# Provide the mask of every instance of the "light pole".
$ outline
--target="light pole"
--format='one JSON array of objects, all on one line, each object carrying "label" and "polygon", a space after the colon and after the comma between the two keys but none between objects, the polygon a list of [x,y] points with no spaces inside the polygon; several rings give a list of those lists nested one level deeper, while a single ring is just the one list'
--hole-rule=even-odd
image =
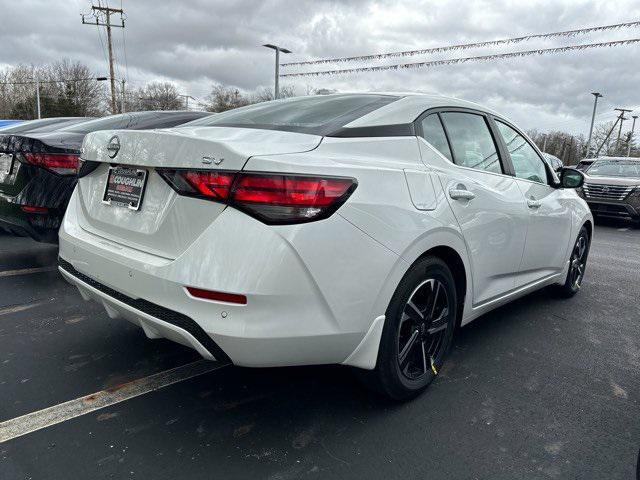
[{"label": "light pole", "polygon": [[594,104],[588,139],[586,156],[588,159],[590,152],[590,148],[595,118],[598,100],[598,98],[602,97],[604,95],[602,95],[598,92],[591,92],[592,95],[594,95]]},{"label": "light pole", "polygon": [[627,155],[625,156],[630,157],[631,146],[632,144],[635,128],[636,119],[638,118],[638,114],[631,117],[633,120],[631,133],[629,137]]},{"label": "light pole", "polygon": [[265,44],[262,46],[275,50],[275,81],[274,98],[277,99],[279,98],[279,56],[280,52],[287,54],[292,53],[290,50],[271,44]]}]

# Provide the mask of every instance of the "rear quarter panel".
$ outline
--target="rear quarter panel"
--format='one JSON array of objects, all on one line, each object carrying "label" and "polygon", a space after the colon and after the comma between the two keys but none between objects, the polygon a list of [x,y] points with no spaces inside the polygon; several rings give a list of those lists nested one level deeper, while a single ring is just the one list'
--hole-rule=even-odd
[{"label": "rear quarter panel", "polygon": [[[437,246],[446,245],[456,250],[466,263],[464,244],[439,182],[433,182],[433,197],[435,201],[429,210],[420,210],[414,205],[407,184],[405,171],[429,173],[429,169],[421,160],[417,139],[413,137],[389,137],[385,138],[325,138],[317,148],[310,152],[299,154],[259,157],[251,158],[245,168],[249,170],[334,175],[352,177],[358,180],[358,186],[350,198],[336,213],[358,230],[368,236],[382,248],[385,254],[367,257],[367,261],[353,262],[352,269],[342,273],[351,282],[360,283],[370,275],[378,279],[375,288],[370,284],[357,294],[366,299],[371,308],[367,316],[368,322],[385,313],[390,300],[401,279],[411,265],[428,250]],[[312,273],[322,270],[322,266],[317,262],[311,262]],[[350,255],[360,256],[363,252],[351,251]],[[346,249],[344,245],[336,244],[335,249]],[[325,280],[329,286],[331,279],[329,275]]]}]

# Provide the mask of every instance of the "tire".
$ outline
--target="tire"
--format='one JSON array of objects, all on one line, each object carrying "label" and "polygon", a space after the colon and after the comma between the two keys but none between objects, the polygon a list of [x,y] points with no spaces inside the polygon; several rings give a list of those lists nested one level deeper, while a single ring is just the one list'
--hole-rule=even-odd
[{"label": "tire", "polygon": [[[458,298],[452,273],[446,264],[438,257],[428,256],[415,263],[404,276],[396,290],[387,309],[377,360],[376,368],[372,371],[358,371],[359,375],[366,385],[381,394],[396,401],[405,401],[417,396],[433,381],[443,364],[452,343],[458,311]],[[417,310],[408,303],[410,300]]]},{"label": "tire", "polygon": [[557,291],[562,298],[571,298],[580,290],[583,278],[585,273],[587,260],[590,247],[590,237],[587,229],[584,225],[579,232],[571,253],[569,269],[564,284],[558,287]]}]

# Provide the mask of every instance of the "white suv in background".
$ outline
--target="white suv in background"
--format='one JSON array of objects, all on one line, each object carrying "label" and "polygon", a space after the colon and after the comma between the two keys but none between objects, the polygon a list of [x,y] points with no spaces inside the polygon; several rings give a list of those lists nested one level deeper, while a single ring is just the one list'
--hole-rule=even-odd
[{"label": "white suv in background", "polygon": [[478,105],[456,99],[414,94],[338,94],[273,101],[233,110],[174,129],[150,131],[105,131],[86,136],[79,181],[60,231],[60,271],[84,296],[102,303],[111,317],[122,317],[140,326],[150,338],[165,337],[195,348],[205,358],[251,367],[338,363],[357,367],[370,385],[394,399],[411,398],[427,386],[441,368],[457,328],[502,304],[554,283],[564,295],[574,295],[581,286],[594,224],[587,205],[573,190],[582,184],[582,174],[574,169],[561,170],[559,179],[542,158],[539,150],[517,127],[500,115]]}]

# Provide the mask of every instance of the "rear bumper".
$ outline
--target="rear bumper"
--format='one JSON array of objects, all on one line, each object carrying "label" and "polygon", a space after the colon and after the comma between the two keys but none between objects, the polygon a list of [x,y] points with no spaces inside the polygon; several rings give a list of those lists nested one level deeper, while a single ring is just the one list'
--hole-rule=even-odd
[{"label": "rear bumper", "polygon": [[[396,256],[337,215],[323,221],[296,227],[293,232],[267,226],[233,209],[227,209],[177,259],[167,259],[113,242],[82,229],[77,217],[82,214],[74,193],[60,232],[61,271],[65,278],[78,287],[85,298],[91,298],[103,304],[110,315],[124,318],[142,327],[150,338],[165,337],[196,349],[206,358],[228,359],[235,365],[257,367],[344,363],[357,348],[376,318],[385,313],[372,311],[389,272],[398,260]],[[247,295],[247,305],[241,305],[198,299],[189,295],[186,286]],[[356,254],[377,261],[365,263],[352,261]],[[335,241],[318,241],[319,236],[329,234]]]},{"label": "rear bumper", "polygon": [[66,280],[78,287],[85,300],[92,299],[102,304],[111,318],[124,318],[141,327],[150,338],[164,337],[195,349],[205,358],[229,364],[230,359],[194,320],[182,314],[141,299],[133,299],[94,280],[78,271],[69,263],[59,258],[59,270]]},{"label": "rear bumper", "polygon": [[[8,203],[5,199],[0,198],[0,229],[15,235],[29,237],[41,242],[56,243],[58,238],[58,229],[61,222],[61,215],[30,215],[23,212],[18,205]],[[46,218],[37,218],[39,217],[48,217]]]}]

